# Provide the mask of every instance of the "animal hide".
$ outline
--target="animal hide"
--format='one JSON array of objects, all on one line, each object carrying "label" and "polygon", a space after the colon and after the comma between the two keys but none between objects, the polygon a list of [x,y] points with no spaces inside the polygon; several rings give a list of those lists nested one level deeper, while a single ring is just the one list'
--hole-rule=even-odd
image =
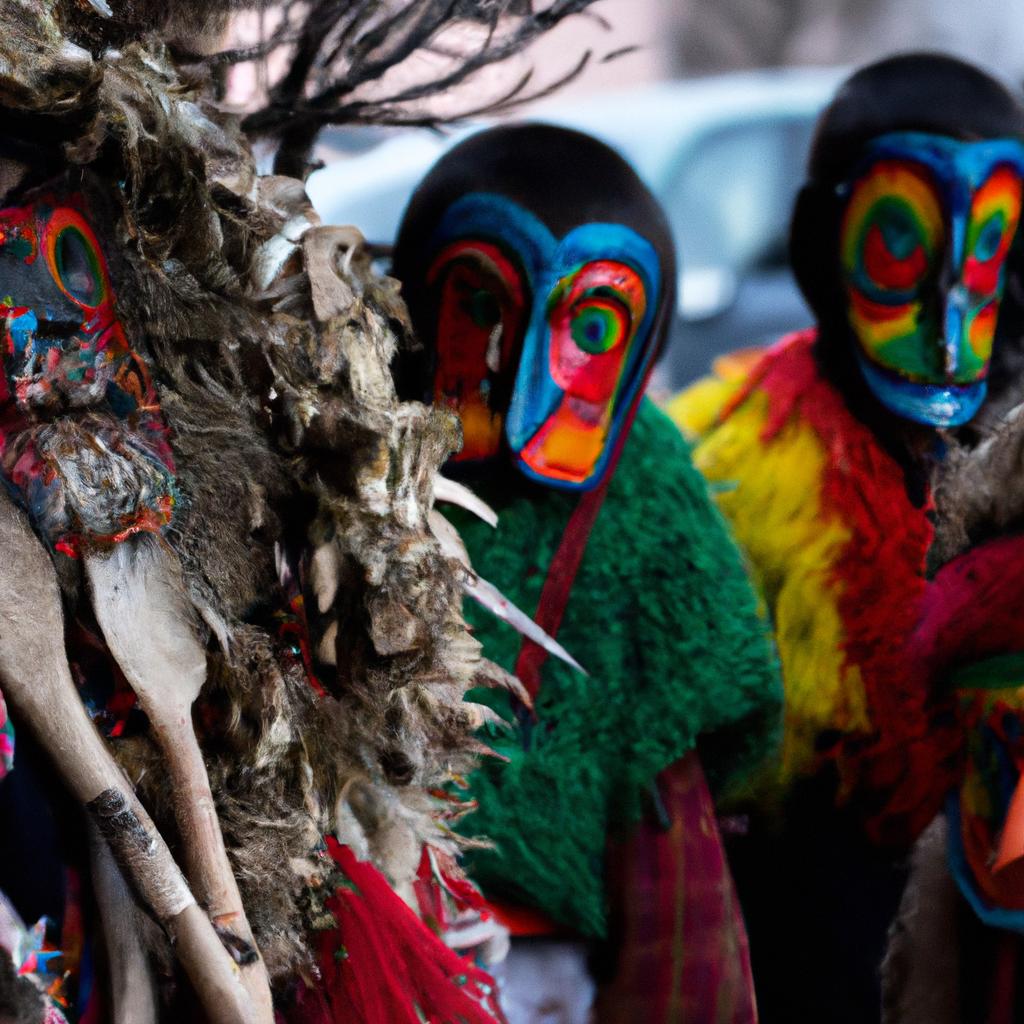
[{"label": "animal hide", "polygon": [[962,1019],[958,987],[960,950],[958,940],[957,912],[959,895],[946,863],[948,825],[944,817],[938,816],[917,841],[911,859],[911,872],[896,918],[890,928],[888,948],[881,968],[883,996],[882,1024],[955,1024]]},{"label": "animal hide", "polygon": [[[316,851],[332,831],[410,901],[425,843],[455,853],[447,821],[459,809],[436,795],[448,780],[472,767],[480,745],[471,736],[481,717],[462,698],[471,685],[517,685],[485,660],[462,620],[461,595],[468,569],[441,549],[429,526],[438,470],[461,438],[450,414],[397,400],[389,367],[397,345],[409,343],[407,315],[395,282],[375,274],[358,231],[321,227],[298,180],[258,174],[248,138],[214,103],[217,60],[177,59],[168,42],[209,32],[236,3],[152,5],[126,0],[1,0],[0,95],[9,143],[1,156],[8,206],[39,185],[81,197],[106,257],[131,358],[144,368],[143,411],[125,414],[113,406],[109,389],[54,385],[59,401],[18,407],[20,417],[0,439],[7,480],[53,558],[70,622],[67,658],[82,670],[91,656],[73,638],[102,628],[118,661],[116,637],[140,626],[108,617],[141,615],[137,601],[91,609],[84,565],[108,564],[111,593],[121,585],[110,551],[134,533],[159,549],[163,585],[180,589],[145,627],[206,651],[205,679],[192,712],[228,857],[271,981],[315,972],[308,936],[323,914],[309,894],[318,882]],[[171,845],[186,844],[159,748],[148,731],[107,742]],[[505,55],[590,0],[571,0],[545,22],[515,6],[533,27],[504,48]],[[45,485],[34,491],[13,477],[28,456]],[[337,13],[367,6],[336,3]]]}]

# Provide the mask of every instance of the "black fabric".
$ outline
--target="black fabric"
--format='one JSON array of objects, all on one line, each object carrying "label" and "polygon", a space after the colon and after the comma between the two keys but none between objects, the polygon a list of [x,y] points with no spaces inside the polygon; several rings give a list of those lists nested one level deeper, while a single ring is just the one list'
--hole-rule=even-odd
[{"label": "black fabric", "polygon": [[890,57],[859,69],[841,87],[819,121],[810,157],[809,174],[813,180],[836,184],[850,170],[869,139],[894,131],[922,131],[968,141],[1024,135],[1024,113],[1014,95],[996,80],[974,66],[950,56],[934,53],[909,53]]},{"label": "black fabric", "polygon": [[16,760],[13,770],[0,783],[0,890],[12,903],[25,924],[30,927],[43,916],[50,917],[59,932],[64,917],[65,887],[64,864],[81,863],[85,852],[70,841],[81,824],[79,814],[58,778],[51,761],[41,749],[29,729],[21,726],[12,711],[16,732]]},{"label": "black fabric", "polygon": [[748,932],[760,1024],[878,1024],[881,1006],[881,962],[886,949],[888,930],[896,912],[909,873],[905,859],[870,844],[857,815],[835,807],[835,773],[825,772],[794,787],[781,816],[786,825],[780,833],[775,822],[755,818],[747,834],[726,836],[726,849]]},{"label": "black fabric", "polygon": [[448,206],[467,193],[486,192],[505,196],[540,219],[559,238],[575,227],[592,222],[617,223],[633,229],[656,249],[664,279],[650,342],[658,351],[663,346],[675,303],[676,259],[671,233],[660,206],[627,162],[608,146],[583,133],[544,124],[523,124],[496,128],[474,135],[445,154],[416,189],[404,214],[394,251],[393,274],[400,280],[418,338],[427,348],[419,357],[403,358],[398,367],[399,386],[404,398],[425,398],[433,369],[431,357],[436,327],[436,310],[425,287],[426,272],[433,257],[431,238]]}]

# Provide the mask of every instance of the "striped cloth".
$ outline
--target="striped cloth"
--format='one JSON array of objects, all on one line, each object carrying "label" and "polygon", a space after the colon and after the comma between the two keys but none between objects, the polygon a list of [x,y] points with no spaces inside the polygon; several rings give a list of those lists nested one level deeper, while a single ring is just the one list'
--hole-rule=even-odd
[{"label": "striped cloth", "polygon": [[596,1024],[620,1024],[627,1021],[662,1024],[755,1024],[757,1017],[746,932],[717,825],[714,807],[697,754],[692,752],[658,776],[658,789],[671,826],[645,820],[627,840],[613,843],[609,851],[609,888],[613,901],[613,934],[619,937],[620,949],[614,977],[598,994]]}]

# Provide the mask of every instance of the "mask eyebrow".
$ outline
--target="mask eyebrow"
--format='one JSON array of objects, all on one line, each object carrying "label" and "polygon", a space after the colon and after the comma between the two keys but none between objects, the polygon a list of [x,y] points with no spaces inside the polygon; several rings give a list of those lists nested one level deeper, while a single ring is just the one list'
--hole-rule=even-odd
[{"label": "mask eyebrow", "polygon": [[512,302],[519,305],[526,304],[528,293],[528,283],[522,270],[500,245],[490,240],[469,237],[450,242],[439,250],[428,268],[426,279],[428,286],[435,286],[440,276],[457,263],[471,264],[487,273],[503,286]]}]

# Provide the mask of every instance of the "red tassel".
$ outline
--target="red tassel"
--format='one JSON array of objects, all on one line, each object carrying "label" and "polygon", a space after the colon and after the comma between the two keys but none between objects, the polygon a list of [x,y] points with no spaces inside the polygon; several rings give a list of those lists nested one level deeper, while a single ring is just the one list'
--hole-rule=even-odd
[{"label": "red tassel", "polygon": [[383,876],[369,863],[357,861],[351,849],[327,838],[328,852],[348,880],[325,902],[337,926],[318,933],[313,940],[322,980],[315,988],[304,988],[285,1020],[294,1024],[491,1024],[502,1022],[494,982],[486,973],[445,946],[388,885]]}]

